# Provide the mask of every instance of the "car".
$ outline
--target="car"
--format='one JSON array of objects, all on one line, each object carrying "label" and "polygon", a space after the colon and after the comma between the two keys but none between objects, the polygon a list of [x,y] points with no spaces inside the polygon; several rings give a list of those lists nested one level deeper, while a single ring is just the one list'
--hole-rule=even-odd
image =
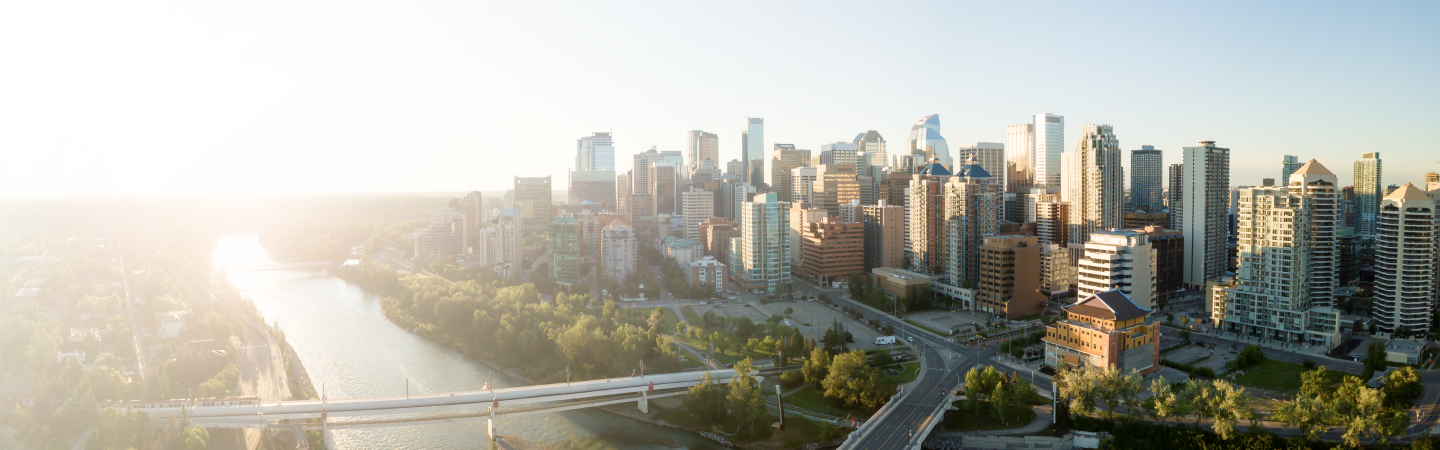
[{"label": "car", "polygon": [[708,305],[708,302],[706,301],[700,301],[700,304],[703,305]]},{"label": "car", "polygon": [[907,337],[907,340],[912,343],[916,342],[913,336],[911,337]]}]

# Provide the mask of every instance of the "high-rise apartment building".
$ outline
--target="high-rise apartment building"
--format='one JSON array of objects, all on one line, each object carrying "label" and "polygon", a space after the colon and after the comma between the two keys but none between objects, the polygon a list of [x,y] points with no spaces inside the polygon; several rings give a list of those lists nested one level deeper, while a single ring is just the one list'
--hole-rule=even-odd
[{"label": "high-rise apartment building", "polygon": [[[1003,143],[980,142],[972,142],[961,145],[956,151],[956,160],[963,164],[968,164],[972,159],[997,181],[1001,183],[1002,191],[1009,182],[1004,178],[1007,173],[1006,147]],[[958,172],[958,169],[952,170]]]},{"label": "high-rise apartment building", "polygon": [[577,153],[574,167],[576,171],[615,171],[614,148],[611,133],[607,132],[594,132],[591,136],[583,137],[577,140]]},{"label": "high-rise apartment building", "polygon": [[547,238],[550,252],[549,265],[549,275],[556,283],[567,287],[580,281],[579,264],[581,252],[581,233],[579,224],[573,217],[558,217],[549,225]]},{"label": "high-rise apartment building", "polygon": [[807,223],[802,227],[799,247],[804,256],[799,271],[803,278],[817,283],[828,284],[847,279],[850,273],[858,273],[864,270],[864,225],[860,223],[844,222],[835,217],[826,217],[819,221]]},{"label": "high-rise apartment building", "polygon": [[880,201],[884,201],[893,206],[907,207],[908,190],[912,175],[904,173],[890,172],[884,172],[876,183],[876,205]]},{"label": "high-rise apartment building", "polygon": [[540,177],[523,177],[515,176],[513,183],[515,194],[515,206],[520,212],[522,231],[528,233],[545,231],[553,219],[552,202],[552,188],[550,176]]},{"label": "high-rise apartment building", "polygon": [[743,181],[758,187],[766,185],[764,178],[764,148],[763,118],[747,118],[747,129],[742,134],[742,170],[744,174]]},{"label": "high-rise apartment building", "polygon": [[814,185],[812,197],[814,206],[827,210],[832,217],[839,217],[839,206],[860,200],[860,188],[853,165],[821,165],[816,167],[816,179]]},{"label": "high-rise apartment building", "polygon": [[940,238],[942,261],[946,277],[952,285],[973,289],[979,277],[979,249],[985,238],[997,234],[1003,185],[1000,180],[992,176],[972,159],[943,185],[944,201],[943,217],[944,231]]},{"label": "high-rise apartment building", "polygon": [[1038,314],[1042,311],[1048,298],[1040,292],[1040,269],[1041,249],[1035,236],[1010,234],[987,237],[977,249],[977,279],[975,289],[974,310],[1012,319]]},{"label": "high-rise apartment building", "polygon": [[1288,155],[1284,155],[1282,162],[1282,176],[1278,179],[1282,182],[1288,182],[1290,175],[1304,165],[1304,162],[1301,162],[1297,156]]},{"label": "high-rise apartment building", "polygon": [[791,275],[790,254],[792,250],[789,229],[789,215],[790,203],[780,202],[774,193],[755,194],[753,200],[742,204],[741,236],[731,239],[731,267],[735,282],[742,292],[760,294],[784,294],[790,292]]},{"label": "high-rise apartment building", "polygon": [[632,194],[631,175],[631,171],[624,173],[617,173],[615,186],[616,196],[616,201],[615,205],[611,210],[618,213],[624,214],[628,214],[629,208],[629,200]]},{"label": "high-rise apartment building", "polygon": [[483,228],[482,223],[488,215],[490,207],[489,202],[485,199],[480,191],[473,191],[458,200],[457,205],[460,212],[466,216],[466,221],[467,229],[477,231]]},{"label": "high-rise apartment building", "polygon": [[720,163],[718,135],[700,130],[693,130],[686,133],[687,146],[686,150],[689,163],[688,173],[693,177],[695,172],[703,168],[702,162],[708,160],[715,165],[710,168],[717,168]]},{"label": "high-rise apartment building", "polygon": [[875,130],[868,131],[857,135],[853,142],[857,148],[857,157],[858,161],[857,174],[863,176],[876,177],[875,167],[887,165],[888,157],[884,138]]},{"label": "high-rise apartment building", "polygon": [[1007,138],[1005,146],[1007,150],[1007,192],[1018,192],[1020,188],[1036,185],[1036,161],[1034,148],[1035,138],[1035,124],[1007,125]]},{"label": "high-rise apartment building", "polygon": [[726,163],[725,176],[737,180],[742,180],[743,182],[745,172],[744,162],[738,160],[732,160]]},{"label": "high-rise apartment building", "polygon": [[1135,210],[1142,209],[1150,213],[1157,213],[1162,212],[1163,206],[1162,194],[1164,181],[1162,156],[1163,152],[1149,145],[1143,145],[1141,149],[1131,151],[1131,197]]},{"label": "high-rise apartment building", "polygon": [[1379,152],[1363,154],[1361,159],[1354,163],[1355,208],[1357,220],[1357,233],[1366,236],[1375,236],[1375,222],[1383,193],[1381,186],[1382,165]]},{"label": "high-rise apartment building", "polygon": [[932,114],[922,118],[912,126],[908,142],[911,154],[923,154],[926,161],[936,159],[948,168],[954,168],[954,163],[946,140],[940,135],[940,119],[938,114]]},{"label": "high-rise apartment building", "polygon": [[452,261],[465,253],[465,247],[468,240],[466,218],[464,214],[453,208],[449,208],[432,218],[430,223],[412,233],[416,261],[426,261],[436,259],[447,259]]},{"label": "high-rise apartment building", "polygon": [[1177,228],[1183,221],[1183,196],[1184,188],[1183,181],[1184,169],[1183,164],[1173,164],[1169,166],[1169,188],[1167,192],[1167,209],[1172,226]]},{"label": "high-rise apartment building", "polygon": [[953,175],[947,168],[937,163],[931,163],[912,176],[909,186],[907,224],[908,236],[907,243],[909,260],[912,266],[919,268],[921,272],[934,274],[943,268],[943,256],[941,242],[944,236],[944,226],[946,215],[944,186]]},{"label": "high-rise apartment building", "polygon": [[1436,293],[1437,241],[1436,201],[1413,184],[1407,183],[1383,198],[1376,223],[1376,257],[1374,303],[1371,313],[1381,331],[1411,336],[1425,336],[1430,327]]},{"label": "high-rise apartment building", "polygon": [[592,171],[570,171],[569,176],[568,201],[572,204],[587,201],[605,205],[609,208],[616,208],[617,173],[612,170],[594,170]]},{"label": "high-rise apartment building", "polygon": [[1121,168],[1121,151],[1111,125],[1086,124],[1082,129],[1082,136],[1077,140],[1076,149],[1072,156],[1070,183],[1065,187],[1069,192],[1070,218],[1069,243],[1082,245],[1088,241],[1090,232],[1109,229],[1117,229],[1123,227],[1123,176]]},{"label": "high-rise apartment building", "polygon": [[1425,174],[1425,191],[1433,191],[1440,190],[1440,173],[1433,172],[1429,172]]},{"label": "high-rise apartment building", "polygon": [[497,225],[502,243],[501,256],[503,261],[518,267],[523,264],[523,244],[524,234],[519,210],[509,209],[501,211]]},{"label": "high-rise apartment building", "polygon": [[638,250],[638,238],[633,228],[623,219],[617,219],[602,229],[600,268],[603,276],[622,282],[631,275],[636,273]]},{"label": "high-rise apartment building", "polygon": [[798,149],[792,144],[775,143],[772,153],[770,182],[772,191],[777,193],[781,201],[790,202],[793,194],[792,171],[797,168],[809,166],[811,158],[811,150]]},{"label": "high-rise apartment building", "polygon": [[[1339,312],[1329,307],[1335,286],[1338,238],[1335,233],[1335,175],[1318,162],[1312,160],[1292,174],[1287,189],[1247,188],[1240,190],[1238,249],[1238,270],[1235,283],[1217,286],[1211,290],[1210,308],[1216,329],[1291,343],[1317,344],[1330,348],[1341,343]],[[1187,232],[1187,241],[1193,238]]]},{"label": "high-rise apartment building", "polygon": [[814,196],[815,184],[818,177],[818,171],[817,167],[799,167],[792,169],[790,179],[791,188],[790,201],[793,203],[814,203]]},{"label": "high-rise apartment building", "polygon": [[865,239],[864,254],[864,273],[868,273],[873,269],[879,267],[900,267],[905,254],[904,242],[905,228],[904,224],[905,208],[899,205],[891,205],[881,199],[877,205],[866,205],[861,207],[861,221],[864,226]]},{"label": "high-rise apartment building", "polygon": [[742,203],[750,200],[756,192],[756,188],[748,183],[736,180],[722,180],[716,198],[716,216],[724,217],[732,221],[738,221],[743,213]]},{"label": "high-rise apartment building", "polygon": [[696,189],[692,189],[682,193],[681,198],[681,214],[684,225],[686,238],[700,241],[700,225],[714,216],[715,193],[710,191]]},{"label": "high-rise apartment building", "polygon": [[1091,232],[1089,243],[1084,244],[1084,255],[1077,265],[1077,296],[1081,298],[1111,290],[1118,290],[1124,293],[1139,307],[1152,310],[1158,290],[1155,251],[1150,244],[1147,234],[1139,231],[1121,230]]},{"label": "high-rise apartment building", "polygon": [[1033,144],[1035,167],[1035,185],[1056,186],[1061,186],[1060,179],[1061,166],[1060,157],[1064,150],[1064,117],[1046,113],[1035,115],[1033,124],[1034,132]]},{"label": "high-rise apartment building", "polygon": [[1186,236],[1184,283],[1194,286],[1202,286],[1222,275],[1227,265],[1227,244],[1229,213],[1229,149],[1216,147],[1213,141],[1200,141],[1200,147],[1184,147],[1181,186],[1181,210],[1178,214],[1172,211],[1170,222]]}]

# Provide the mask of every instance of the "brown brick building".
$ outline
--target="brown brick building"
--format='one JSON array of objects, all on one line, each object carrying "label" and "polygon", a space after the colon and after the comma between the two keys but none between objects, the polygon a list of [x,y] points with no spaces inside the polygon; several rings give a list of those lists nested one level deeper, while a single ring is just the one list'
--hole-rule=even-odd
[{"label": "brown brick building", "polygon": [[1156,290],[1155,294],[1157,298],[1173,296],[1183,287],[1184,246],[1184,237],[1182,232],[1178,230],[1169,230],[1156,226],[1146,226],[1143,231],[1149,236],[1149,242],[1155,253]]},{"label": "brown brick building", "polygon": [[978,278],[974,303],[975,310],[1013,319],[1041,313],[1048,296],[1040,292],[1040,247],[1036,236],[1016,235],[1002,235],[985,238],[979,249]]},{"label": "brown brick building", "polygon": [[854,222],[842,222],[836,217],[825,217],[820,221],[803,224],[800,237],[801,241],[800,250],[804,255],[799,276],[817,282],[831,282],[845,279],[852,272],[864,272],[864,224]]},{"label": "brown brick building", "polygon": [[1045,345],[1046,363],[1054,368],[1075,367],[1090,365],[1115,368],[1125,374],[1133,370],[1145,375],[1159,371],[1159,326],[1145,324],[1145,317],[1150,311],[1137,306],[1121,292],[1113,290],[1099,292],[1065,308],[1066,318],[1046,327]]}]

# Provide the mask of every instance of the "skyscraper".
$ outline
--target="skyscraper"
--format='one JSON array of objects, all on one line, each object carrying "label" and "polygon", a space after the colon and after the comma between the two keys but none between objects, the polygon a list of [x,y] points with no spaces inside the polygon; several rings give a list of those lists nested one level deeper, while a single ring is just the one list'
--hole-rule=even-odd
[{"label": "skyscraper", "polygon": [[591,136],[583,137],[577,140],[577,152],[575,164],[576,171],[590,171],[597,170],[614,171],[614,149],[610,132],[594,132]]},{"label": "skyscraper", "polygon": [[[1329,307],[1335,286],[1338,239],[1335,231],[1336,176],[1318,162],[1312,160],[1292,174],[1287,188],[1240,188],[1237,283],[1214,288],[1211,300],[1215,328],[1236,333],[1293,343],[1319,344],[1331,349],[1340,343],[1339,312]],[[1198,213],[1187,214],[1187,222],[1193,223]],[[1188,200],[1196,197],[1187,192],[1187,208],[1194,204]],[[1186,234],[1187,248],[1193,236]]]},{"label": "skyscraper", "polygon": [[1064,132],[1064,117],[1046,113],[1035,115],[1033,124],[1034,132],[1033,146],[1034,150],[1035,172],[1035,185],[1060,186],[1060,156],[1063,152]]},{"label": "skyscraper", "polygon": [[745,172],[743,161],[737,160],[732,160],[726,163],[725,176],[736,180],[743,181]]},{"label": "skyscraper", "polygon": [[1082,136],[1077,140],[1076,149],[1070,157],[1073,159],[1069,184],[1070,220],[1069,243],[1081,245],[1089,241],[1089,233],[1099,230],[1116,229],[1123,227],[1123,175],[1121,171],[1121,153],[1111,125],[1086,124],[1082,129]]},{"label": "skyscraper", "polygon": [[904,206],[889,205],[882,198],[877,205],[861,207],[862,215],[861,220],[864,225],[865,240],[864,247],[864,273],[869,273],[871,269],[879,267],[899,267],[905,254],[904,250]]},{"label": "skyscraper", "polygon": [[1383,199],[1376,222],[1376,254],[1374,305],[1371,314],[1383,332],[1424,336],[1430,327],[1436,284],[1436,201],[1413,184],[1407,183]]},{"label": "skyscraper", "polygon": [[858,159],[857,172],[858,176],[865,176],[876,177],[873,168],[877,166],[886,166],[888,162],[885,140],[876,130],[870,130],[856,136],[853,142],[856,146]]},{"label": "skyscraper", "polygon": [[758,187],[765,185],[764,174],[765,145],[764,145],[763,118],[747,118],[747,130],[742,133],[742,168],[744,172],[744,181]]},{"label": "skyscraper", "polygon": [[756,194],[752,201],[745,202],[742,207],[741,236],[731,239],[731,266],[736,282],[744,293],[783,294],[790,292],[790,252],[792,248],[790,240],[789,211],[790,203],[780,202],[774,193]]},{"label": "skyscraper", "polygon": [[1167,207],[1169,214],[1169,220],[1173,227],[1177,229],[1182,222],[1183,214],[1183,164],[1171,164],[1169,168],[1169,188],[1167,192]]},{"label": "skyscraper", "polygon": [[1383,192],[1381,186],[1382,165],[1379,152],[1363,154],[1361,159],[1354,163],[1355,210],[1357,215],[1357,233],[1366,236],[1375,236],[1375,222]]},{"label": "skyscraper", "polygon": [[770,183],[772,191],[777,193],[781,201],[788,202],[792,201],[793,188],[791,178],[793,169],[810,165],[811,151],[804,149],[797,149],[791,144],[776,143],[772,152]]},{"label": "skyscraper", "polygon": [[[955,151],[957,160],[962,164],[968,164],[972,159],[997,181],[1001,183],[1002,191],[1009,182],[1004,178],[1007,172],[1006,149],[1005,145],[1001,143],[983,142],[962,143]],[[959,169],[951,169],[958,173]]]},{"label": "skyscraper", "polygon": [[1040,278],[1041,249],[1034,236],[1011,234],[984,238],[978,247],[976,262],[981,266],[977,270],[974,309],[980,311],[1012,319],[1041,313],[1048,297],[1041,293]]},{"label": "skyscraper", "polygon": [[951,284],[965,288],[975,288],[979,278],[979,249],[985,238],[996,235],[1000,218],[1000,205],[1003,185],[997,178],[993,177],[971,157],[956,176],[951,177],[944,186],[944,232],[941,239],[945,275]]},{"label": "skyscraper", "polygon": [[515,176],[513,182],[515,197],[515,208],[519,210],[522,231],[526,233],[545,231],[553,219],[552,202],[552,185],[550,176],[540,177],[523,177]]},{"label": "skyscraper", "polygon": [[713,162],[717,168],[720,163],[718,136],[713,133],[708,133],[701,130],[687,131],[686,138],[687,144],[686,155],[689,161],[688,174],[693,177],[694,173],[702,167],[702,161],[709,160]]},{"label": "skyscraper", "polygon": [[700,224],[708,220],[714,216],[715,192],[691,188],[681,194],[681,213],[685,229],[685,238],[700,240]]},{"label": "skyscraper", "polygon": [[1035,141],[1035,124],[1007,125],[1007,139],[1005,147],[1007,151],[1007,192],[1018,192],[1020,188],[1036,185],[1036,162],[1034,145]]},{"label": "skyscraper", "polygon": [[815,207],[825,209],[833,217],[839,217],[839,210],[840,206],[860,199],[860,187],[852,165],[821,165],[816,168],[816,176],[812,199]]},{"label": "skyscraper", "polygon": [[946,214],[943,187],[953,175],[947,168],[936,162],[924,167],[917,173],[912,176],[908,189],[907,240],[907,253],[911,266],[919,268],[922,272],[935,273],[943,267],[942,241]]},{"label": "skyscraper", "polygon": [[818,177],[818,167],[798,167],[791,170],[790,180],[791,188],[790,201],[793,203],[814,203],[814,189],[816,181]]},{"label": "skyscraper", "polygon": [[617,173],[612,170],[592,170],[588,171],[573,171],[569,173],[568,202],[573,203],[579,203],[583,201],[588,201],[596,203],[602,203],[609,208],[616,208]]},{"label": "skyscraper", "polygon": [[940,133],[940,120],[938,114],[932,114],[922,118],[913,125],[908,142],[911,154],[924,154],[926,160],[937,159],[948,168],[954,168],[954,163],[947,143]]},{"label": "skyscraper", "polygon": [[1431,191],[1440,190],[1440,173],[1433,172],[1429,172],[1425,174],[1425,191]]},{"label": "skyscraper", "polygon": [[1290,178],[1290,175],[1304,165],[1297,156],[1285,155],[1282,161],[1282,175],[1279,179],[1280,182],[1287,183]]},{"label": "skyscraper", "polygon": [[676,200],[679,192],[678,185],[679,173],[678,166],[669,161],[651,163],[648,179],[649,188],[655,207],[655,214],[675,214],[679,212]]},{"label": "skyscraper", "polygon": [[819,156],[818,164],[846,164],[857,165],[857,173],[859,161],[857,154],[858,150],[858,146],[854,143],[849,143],[841,141],[828,144],[822,144]]},{"label": "skyscraper", "polygon": [[1160,212],[1163,206],[1162,193],[1163,187],[1162,152],[1149,145],[1143,145],[1141,149],[1131,151],[1131,197],[1135,209],[1143,209],[1148,212]]},{"label": "skyscraper", "polygon": [[1227,251],[1229,191],[1229,149],[1216,147],[1213,141],[1200,141],[1198,147],[1185,147],[1181,187],[1183,216],[1172,213],[1171,224],[1181,230],[1185,236],[1185,256],[1184,283],[1194,286],[1200,286],[1222,275],[1228,260]]}]

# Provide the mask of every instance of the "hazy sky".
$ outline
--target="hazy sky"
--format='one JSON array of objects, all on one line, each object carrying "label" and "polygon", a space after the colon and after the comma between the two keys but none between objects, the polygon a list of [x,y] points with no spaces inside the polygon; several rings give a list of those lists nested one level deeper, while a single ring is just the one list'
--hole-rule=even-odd
[{"label": "hazy sky", "polygon": [[614,131],[619,170],[629,169],[632,154],[648,149],[683,150],[686,130],[718,132],[724,160],[737,159],[746,116],[765,118],[765,139],[812,149],[877,128],[893,152],[902,148],[911,123],[937,112],[951,146],[974,141],[1004,142],[1004,127],[1046,111],[1066,116],[1068,152],[1084,123],[1110,123],[1125,150],[1149,144],[1166,151],[1166,164],[1180,161],[1180,148],[1205,138],[1232,149],[1232,184],[1258,184],[1261,177],[1277,177],[1282,154],[1319,159],[1350,185],[1353,161],[1363,152],[1381,151],[1385,183],[1422,182],[1425,171],[1440,171],[1440,2],[806,2],[688,2],[555,4],[538,2],[37,2],[0,4],[0,196],[169,195],[506,189],[514,176],[554,175],[557,189],[573,163],[576,139],[593,131]]}]

